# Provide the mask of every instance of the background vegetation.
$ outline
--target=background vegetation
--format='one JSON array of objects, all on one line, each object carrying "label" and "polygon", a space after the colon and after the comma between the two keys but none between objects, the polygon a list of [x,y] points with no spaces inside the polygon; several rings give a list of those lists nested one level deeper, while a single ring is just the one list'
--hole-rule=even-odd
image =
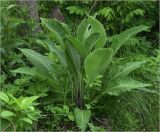
[{"label": "background vegetation", "polygon": [[135,1],[100,1],[96,0],[70,1],[61,0],[43,1],[32,1],[27,2],[19,0],[15,1],[1,1],[1,22],[0,26],[1,34],[1,45],[0,49],[1,57],[1,70],[0,83],[1,87],[0,98],[1,107],[0,112],[1,124],[0,131],[64,131],[71,130],[75,131],[79,130],[102,131],[159,131],[159,64],[160,60],[159,39],[159,1],[145,1],[141,0]]}]

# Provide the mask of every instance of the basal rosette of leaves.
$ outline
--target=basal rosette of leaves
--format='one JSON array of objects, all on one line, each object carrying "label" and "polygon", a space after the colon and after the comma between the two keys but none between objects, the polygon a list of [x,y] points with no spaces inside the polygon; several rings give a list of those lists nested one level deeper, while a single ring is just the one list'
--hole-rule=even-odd
[{"label": "basal rosette of leaves", "polygon": [[[91,130],[95,129],[100,130],[100,128],[96,127],[89,123],[91,118],[91,109],[93,104],[96,104],[101,97],[109,95],[118,96],[123,93],[133,90],[144,89],[150,85],[136,80],[132,78],[131,74],[132,72],[147,62],[144,61],[128,62],[125,64],[118,66],[118,69],[112,69],[111,65],[115,55],[120,48],[126,43],[126,41],[140,32],[144,31],[150,27],[143,25],[136,26],[126,30],[123,32],[112,37],[110,46],[106,47],[107,36],[104,28],[102,24],[95,18],[91,16],[87,16],[79,25],[75,33],[71,32],[71,29],[65,24],[52,19],[41,18],[42,25],[47,34],[47,39],[43,40],[37,39],[37,43],[41,44],[48,52],[47,55],[43,55],[31,49],[27,49],[21,48],[20,50],[28,59],[33,65],[33,67],[21,67],[11,71],[14,73],[19,73],[29,75],[36,78],[46,81],[51,88],[53,92],[57,94],[57,96],[52,98],[60,103],[70,106],[74,113],[75,118],[71,120],[74,120],[80,130],[85,131],[89,126]],[[107,69],[111,69],[114,71],[111,77],[104,81],[104,73]],[[107,75],[105,72],[105,76]],[[87,108],[86,110],[85,105]]]}]

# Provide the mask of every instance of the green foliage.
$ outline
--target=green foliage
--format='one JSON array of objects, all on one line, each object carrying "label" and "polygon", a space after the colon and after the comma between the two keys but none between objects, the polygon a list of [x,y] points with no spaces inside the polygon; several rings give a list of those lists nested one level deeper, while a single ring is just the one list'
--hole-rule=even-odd
[{"label": "green foliage", "polygon": [[105,89],[103,93],[103,94],[107,93],[111,95],[119,95],[124,92],[129,91],[133,89],[139,88],[143,88],[149,86],[150,86],[150,84],[146,84],[138,81],[135,81],[135,80],[131,78],[126,76],[127,77],[123,77],[123,79],[121,78],[113,81],[109,83],[107,87]]},{"label": "green foliage", "polygon": [[[113,43],[111,46],[113,48],[111,49],[107,49],[103,48],[103,49],[100,48],[95,50],[87,56],[87,53],[85,49],[81,43],[76,37],[69,36],[67,37],[68,41],[65,42],[65,41],[60,35],[60,32],[53,31],[54,27],[52,28],[48,26],[45,26],[45,28],[49,29],[50,32],[53,36],[59,36],[58,39],[55,37],[55,40],[61,45],[61,49],[59,50],[63,50],[64,46],[64,43],[67,43],[68,46],[66,50],[70,47],[70,51],[66,53],[62,51],[62,53],[68,58],[66,61],[68,64],[67,63],[67,67],[73,67],[73,69],[69,69],[70,72],[74,79],[75,77],[76,79],[75,73],[79,74],[81,68],[80,63],[82,64],[84,63],[85,70],[89,84],[93,82],[96,78],[103,70],[106,66],[111,61],[112,57],[112,49],[114,50],[114,55],[118,49],[123,45],[126,40],[127,39],[131,36],[149,27],[144,26],[141,27],[141,26],[129,29],[121,34],[113,38]],[[47,78],[50,80],[52,79],[48,77],[51,76],[55,82],[59,82],[60,81],[55,81],[58,79],[53,67],[55,62],[50,60],[46,57],[34,51],[27,49],[21,49],[21,50],[25,55],[31,62],[31,63],[35,65],[35,68]],[[104,30],[102,26],[97,20],[92,17],[89,17],[87,21],[89,21],[87,25],[91,24],[91,28],[92,32],[94,32],[98,31],[97,28],[99,25],[102,29],[102,35],[106,33],[103,33]],[[142,87],[142,85],[143,84],[139,85],[138,85],[136,81],[136,85],[131,87],[127,87],[126,91],[130,90],[135,88]],[[118,86],[118,91],[123,88],[129,85],[130,84],[126,84],[122,81],[121,80],[120,89]],[[74,58],[75,56],[84,58],[86,57],[85,61],[82,60],[82,62],[77,63],[77,59]],[[103,40],[101,35],[98,40],[101,40],[96,44],[100,44],[104,43],[105,37]],[[42,22],[46,25],[48,25],[47,20],[45,19],[41,19],[43,20]],[[114,40],[119,40],[120,42],[115,46],[115,42]],[[132,72],[132,68],[127,70],[129,71],[127,72]],[[61,29],[65,30],[61,24],[60,29]],[[78,28],[78,30],[82,30],[80,29],[84,27],[83,26]],[[69,57],[71,57],[69,63],[68,63]],[[48,21],[50,24],[51,26],[51,21]],[[91,34],[87,32],[88,36]],[[73,45],[68,45],[70,44],[67,42],[69,42]],[[75,50],[74,52],[73,48],[74,46]],[[150,86],[148,85],[143,85],[143,86]],[[108,89],[112,90],[112,87]],[[83,20],[82,24],[85,21]],[[55,22],[59,24],[59,23],[55,21]],[[93,60],[97,60],[96,62]],[[132,83],[133,85],[133,81],[131,81]],[[109,83],[108,85],[111,87]],[[78,77],[77,80],[75,81],[78,81]],[[90,31],[85,31],[88,32]],[[94,47],[97,48],[99,47]],[[70,53],[73,52],[72,54]],[[72,55],[75,54],[74,56]],[[74,68],[74,73],[73,71]],[[83,74],[82,72],[81,75]]]},{"label": "green foliage", "polygon": [[78,6],[70,6],[66,8],[69,12],[71,14],[82,15],[82,16],[87,13],[87,9],[86,8],[82,8]]},{"label": "green foliage", "polygon": [[91,111],[89,110],[80,110],[79,108],[75,108],[74,110],[75,118],[77,125],[82,131],[85,131],[87,127],[87,122],[88,124],[91,117]]},{"label": "green foliage", "polygon": [[71,112],[69,111],[69,107],[67,105],[63,105],[63,107],[59,107],[57,106],[53,107],[52,105],[48,105],[47,108],[47,110],[51,111],[52,114],[53,112],[55,119],[56,117],[57,121],[63,120],[61,118],[67,117],[70,121],[74,121],[74,117],[73,112]]},{"label": "green foliage", "polygon": [[[71,96],[68,94],[63,92],[63,86],[72,87],[65,83],[68,81],[70,81],[73,87],[71,90],[74,94],[75,104],[79,107],[83,107],[86,97],[93,102],[98,100],[93,98],[91,93],[88,97],[88,94],[94,89],[96,89],[98,95],[96,96],[100,97],[107,93],[111,95],[119,95],[122,93],[129,91],[133,89],[141,89],[139,88],[150,86],[150,85],[135,80],[127,76],[133,71],[138,68],[142,63],[137,62],[126,64],[127,68],[120,69],[116,73],[112,74],[113,78],[109,78],[106,84],[100,79],[99,75],[104,73],[108,66],[113,60],[113,50],[115,54],[120,47],[124,44],[127,39],[145,29],[149,27],[144,26],[134,27],[125,31],[118,35],[113,36],[111,40],[112,43],[111,48],[103,48],[105,43],[106,37],[104,38],[105,35],[103,26],[94,18],[89,16],[88,19],[84,19],[78,28],[76,36],[73,36],[69,31],[65,29],[63,24],[62,24],[57,21],[53,21],[53,25],[51,20],[46,19],[42,18],[42,22],[44,26],[51,35],[53,37],[49,39],[54,39],[57,43],[52,49],[51,40],[41,41],[42,40],[37,41],[44,44],[41,45],[46,45],[45,48],[49,48],[50,53],[56,55],[57,59],[44,56],[39,53],[29,49],[20,49],[23,53],[30,61],[34,66],[34,72],[30,71],[29,74],[32,73],[32,76],[37,75],[42,78],[47,80],[47,82],[51,82],[48,84],[55,89],[57,93],[63,96],[66,103],[67,96]],[[86,43],[84,42],[94,34],[92,33],[100,33],[99,38],[95,39],[94,44],[92,49],[88,53],[84,46]],[[75,110],[76,114],[75,115],[77,124],[81,130],[85,130],[89,121],[87,118],[83,125],[82,121],[79,122],[77,111],[79,110]],[[62,77],[60,74],[60,67],[63,67],[68,72],[64,72],[65,74],[69,73],[71,77],[70,80],[64,76]],[[13,70],[13,72],[27,73],[22,71],[22,67],[19,71],[19,69]],[[83,31],[88,36],[81,36],[79,31]],[[66,37],[62,38],[60,33],[64,33]],[[84,30],[87,26],[91,25],[90,29]],[[98,87],[103,85],[102,89],[95,88]],[[120,42],[115,45],[116,40]],[[59,25],[58,27],[54,27],[54,25]],[[83,38],[81,42],[79,38]],[[63,111],[59,107],[58,110]],[[86,112],[88,116],[91,114]],[[63,77],[64,83],[61,79]],[[73,104],[74,101],[70,100]],[[99,26],[100,30],[97,30]],[[56,61],[58,58],[58,64]],[[82,91],[88,91],[86,93]],[[120,67],[125,67],[124,65]],[[87,81],[85,78],[86,75]],[[57,71],[54,70],[57,69]],[[83,110],[82,113],[83,116]]]},{"label": "green foliage", "polygon": [[[0,117],[1,117],[2,128],[1,130],[5,129],[10,130],[16,129],[17,130],[24,130],[31,129],[33,122],[37,121],[40,116],[40,111],[35,108],[36,103],[35,105],[34,101],[39,97],[35,96],[29,97],[24,97],[16,98],[10,94],[6,94],[3,92],[1,92],[0,95],[1,95],[0,98],[2,104]],[[11,126],[12,125],[14,126]]]},{"label": "green foliage", "polygon": [[101,9],[98,11],[98,15],[104,16],[107,20],[113,20],[115,16],[115,12],[112,8],[108,7],[104,7],[106,8]]},{"label": "green foliage", "polygon": [[[112,56],[113,50],[109,48],[108,49],[106,48],[102,48],[104,49],[99,48],[99,49],[94,50],[92,53],[87,56],[84,63],[85,65],[85,70],[89,84],[93,82],[100,73],[101,72],[105,69],[103,68],[107,68],[107,66],[111,60]],[[96,60],[98,61],[95,61]]]},{"label": "green foliage", "polygon": [[97,127],[92,124],[93,123],[88,123],[89,126],[91,131],[94,132],[99,131],[104,132],[105,130],[105,129],[101,127]]},{"label": "green foliage", "polygon": [[141,26],[136,26],[126,30],[123,32],[121,34],[112,36],[109,40],[113,42],[112,43],[111,47],[112,47],[114,51],[114,55],[120,47],[125,44],[128,39],[133,36],[140,32],[149,28],[150,27],[143,25],[139,25]]},{"label": "green foliage", "polygon": [[[158,3],[155,1],[96,1],[89,0],[79,1],[70,1],[56,0],[54,1],[38,1],[38,9],[42,30],[37,33],[33,32],[37,24],[33,21],[28,19],[29,7],[19,7],[15,1],[2,1],[1,12],[1,39],[2,41],[0,50],[1,54],[1,69],[0,84],[2,88],[0,95],[1,108],[0,112],[2,131],[94,131],[157,131],[159,126],[158,122],[159,112],[158,100],[159,96],[158,87],[159,81],[157,77],[159,76],[158,70],[160,59],[158,47],[159,36],[158,33]],[[52,14],[55,7],[60,9],[63,15],[64,19],[63,23],[55,19],[48,19]]]}]

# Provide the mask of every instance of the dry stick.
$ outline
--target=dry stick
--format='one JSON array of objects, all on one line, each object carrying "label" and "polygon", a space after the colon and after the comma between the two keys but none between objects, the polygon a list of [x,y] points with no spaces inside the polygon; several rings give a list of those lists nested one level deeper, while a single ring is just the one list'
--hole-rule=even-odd
[{"label": "dry stick", "polygon": [[16,128],[13,122],[12,123],[14,130],[14,132],[16,132]]},{"label": "dry stick", "polygon": [[76,17],[75,22],[73,27],[73,31],[74,33],[77,23],[77,19]]},{"label": "dry stick", "polygon": [[[102,123],[103,125],[103,121],[100,121],[97,117],[93,116],[94,119],[101,124]],[[109,127],[109,123],[107,122],[106,122],[108,126],[106,127]]]},{"label": "dry stick", "polygon": [[97,1],[98,0],[95,0],[91,8],[88,13],[89,15],[90,13],[94,7]]},{"label": "dry stick", "polygon": [[[98,0],[95,0],[91,8],[88,13],[89,15],[90,13],[94,7],[97,1]],[[73,29],[74,32],[78,23],[78,19],[76,17],[75,23]],[[83,18],[86,18],[87,14],[86,16]]]},{"label": "dry stick", "polygon": [[93,116],[94,119],[100,123],[102,123],[102,121],[101,121],[97,118]]}]

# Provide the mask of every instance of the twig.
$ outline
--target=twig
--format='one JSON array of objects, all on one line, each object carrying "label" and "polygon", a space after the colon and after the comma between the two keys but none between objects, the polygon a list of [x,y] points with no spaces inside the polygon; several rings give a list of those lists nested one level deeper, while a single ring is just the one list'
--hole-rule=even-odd
[{"label": "twig", "polygon": [[99,119],[93,116],[94,119],[100,123],[102,123]]},{"label": "twig", "polygon": [[75,23],[73,28],[73,32],[75,32],[78,20],[77,19],[76,17]]},{"label": "twig", "polygon": [[95,5],[97,1],[98,0],[95,0],[91,8],[88,13],[89,15]]},{"label": "twig", "polygon": [[14,132],[16,132],[16,128],[13,122],[12,123],[14,130]]}]

